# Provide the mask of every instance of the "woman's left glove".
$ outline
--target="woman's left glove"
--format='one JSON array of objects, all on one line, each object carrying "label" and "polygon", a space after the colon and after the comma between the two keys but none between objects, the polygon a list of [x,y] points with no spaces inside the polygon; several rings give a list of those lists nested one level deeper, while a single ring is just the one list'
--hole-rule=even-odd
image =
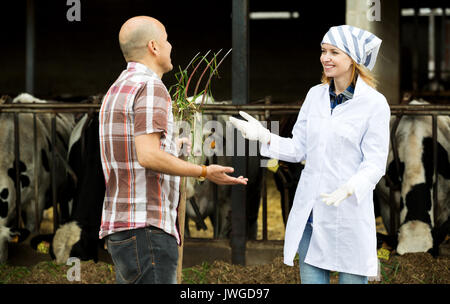
[{"label": "woman's left glove", "polygon": [[242,111],[238,111],[240,115],[248,121],[246,121],[237,119],[231,116],[230,119],[231,123],[241,132],[243,137],[249,140],[257,140],[264,144],[268,144],[270,141],[270,131],[263,126],[260,122],[247,113]]},{"label": "woman's left glove", "polygon": [[354,194],[354,186],[352,186],[352,184],[348,182],[340,187],[336,190],[330,194],[323,193],[319,195],[321,196],[323,201],[328,205],[333,205],[337,208],[341,202],[345,199]]}]

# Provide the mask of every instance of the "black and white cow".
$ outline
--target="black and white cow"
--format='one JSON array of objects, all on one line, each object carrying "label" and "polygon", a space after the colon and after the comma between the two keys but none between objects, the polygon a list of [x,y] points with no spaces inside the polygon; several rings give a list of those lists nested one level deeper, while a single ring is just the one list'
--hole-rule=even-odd
[{"label": "black and white cow", "polygon": [[[19,114],[19,142],[20,156],[19,165],[21,194],[21,208],[26,229],[33,232],[39,225],[44,207],[50,201],[51,181],[51,152],[54,147],[51,146],[51,114],[40,114],[36,116],[37,155],[34,155],[34,149],[33,114]],[[7,243],[13,235],[11,227],[16,217],[16,194],[15,187],[16,175],[14,145],[14,125],[13,114],[0,113],[0,128],[2,132],[0,139],[0,257],[0,263],[6,262],[8,255]],[[73,114],[58,114],[56,118],[56,147],[60,157],[65,157],[71,131],[74,125]],[[55,167],[57,187],[61,186],[66,174],[63,162],[57,157],[55,161]],[[43,101],[25,93],[16,97],[12,103],[47,103]],[[35,200],[34,185],[36,179],[38,183],[39,190],[38,201],[38,210],[35,210]],[[34,172],[35,162],[37,162],[38,172]],[[36,221],[36,211],[38,216]]]},{"label": "black and white cow", "polygon": [[[398,149],[399,165],[398,171],[391,146],[388,158],[387,176],[400,190],[394,192],[395,202],[400,212],[400,219],[398,237],[397,252],[401,254],[412,252],[425,252],[430,251],[433,255],[437,256],[439,245],[450,231],[449,221],[450,201],[450,165],[449,161],[450,143],[450,118],[446,116],[438,116],[437,135],[438,146],[437,157],[438,178],[436,182],[433,170],[432,117],[428,116],[402,116],[395,134],[395,141]],[[390,233],[389,190],[387,180],[384,176],[375,189],[380,205],[380,211],[386,228]],[[433,197],[433,190],[437,182],[438,188],[438,206],[439,210],[437,222],[434,221],[434,207],[436,203]],[[422,101],[411,101],[411,105],[428,103]],[[391,120],[391,126],[395,118],[394,116]]]},{"label": "black and white cow", "polygon": [[[186,217],[195,221],[197,225],[197,229],[201,228],[205,229],[203,220],[209,216],[213,225],[218,225],[218,238],[226,238],[230,236],[231,228],[231,186],[227,185],[223,185],[217,186],[207,180],[203,182],[199,182],[192,178],[188,178],[186,187],[187,191],[186,200]],[[198,164],[218,164],[224,166],[232,166],[232,158],[231,153],[226,151],[227,147],[227,136],[229,136],[233,128],[229,120],[229,115],[217,114],[213,120],[213,115],[197,113],[194,116],[194,129],[192,153],[195,156],[188,160]],[[260,166],[260,157],[255,150],[254,156],[248,156],[247,175],[249,181],[246,187],[247,196],[246,201],[247,235],[249,239],[256,239],[257,231],[257,221],[261,195],[262,175],[262,169]],[[231,104],[231,101],[216,101],[211,97],[206,97],[205,104]],[[217,204],[215,204],[214,191],[215,187],[217,191]],[[194,101],[197,103],[201,102],[201,96]],[[193,204],[197,205],[198,210],[196,211]],[[189,235],[188,229],[186,234]],[[215,210],[219,208],[218,212]]]},{"label": "black and white cow", "polygon": [[[207,229],[204,220],[209,216],[213,225],[219,225],[218,233],[217,237],[222,238],[228,237],[231,230],[231,187],[227,185],[216,186],[208,180],[201,182],[189,176],[186,181],[186,217],[195,221],[198,229]],[[193,118],[192,155],[188,157],[188,161],[198,164],[210,164],[215,163],[225,166],[230,166],[232,161],[230,156],[226,156],[224,147],[225,130],[227,115],[219,115],[214,122],[212,115],[202,115],[202,113],[196,113]],[[231,102],[217,102],[208,96],[205,101],[206,104],[228,104]],[[215,186],[217,190],[217,205],[213,204],[215,200],[213,195]],[[188,220],[186,220],[186,235],[190,236],[189,229]],[[216,218],[216,208],[219,208],[219,218]],[[195,100],[197,104],[201,102],[201,96]],[[190,130],[190,126],[186,129]],[[181,136],[188,136],[186,134]]]},{"label": "black and white cow", "polygon": [[103,240],[99,240],[99,231],[101,219],[103,201],[105,192],[105,182],[101,165],[99,137],[98,131],[99,127],[98,114],[85,114],[75,126],[70,139],[68,159],[68,163],[77,176],[76,182],[72,179],[68,180],[69,185],[66,189],[68,196],[73,198],[71,214],[69,220],[58,228],[54,235],[45,235],[34,238],[32,242],[35,247],[41,241],[51,242],[50,251],[50,255],[55,259],[57,264],[62,264],[66,262],[69,257],[76,257],[82,260],[91,260],[98,261],[98,252],[99,248],[103,248]]}]

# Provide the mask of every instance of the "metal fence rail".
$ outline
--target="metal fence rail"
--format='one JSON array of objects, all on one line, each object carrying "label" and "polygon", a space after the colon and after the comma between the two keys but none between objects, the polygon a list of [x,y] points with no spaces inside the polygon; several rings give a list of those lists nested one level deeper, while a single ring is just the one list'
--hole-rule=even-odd
[{"label": "metal fence rail", "polygon": [[[258,104],[240,105],[220,104],[216,105],[208,104],[204,104],[201,109],[204,114],[215,114],[236,115],[240,111],[245,111],[252,114],[259,115],[264,115],[268,112],[271,114],[285,114],[283,113],[296,114],[300,109],[302,104]],[[100,108],[99,104],[60,103],[47,103],[43,104],[33,103],[28,104],[0,104],[0,112],[25,113],[52,113],[67,112],[78,113],[94,111],[98,112]],[[450,115],[450,105],[390,105],[391,110],[391,114],[396,115],[400,114],[409,115]]]},{"label": "metal fence rail", "polygon": [[[52,113],[52,147],[55,143],[55,118],[58,113],[88,113],[99,112],[100,104],[61,103],[29,104],[9,104],[0,104],[0,113],[14,113],[14,136],[15,140],[14,151],[16,158],[16,212],[17,218],[15,223],[18,228],[19,226],[21,214],[20,213],[20,182],[17,180],[20,175],[18,162],[20,158],[19,131],[19,124],[18,115],[25,113],[32,113],[34,121],[34,135],[36,139],[36,115],[47,113]],[[204,104],[201,110],[203,114],[221,115],[236,115],[241,111],[245,111],[251,114],[260,115],[267,120],[274,115],[282,115],[286,114],[295,115],[299,112],[302,104],[267,104],[271,101],[266,98],[265,104],[237,105],[222,104],[218,105]],[[427,115],[432,117],[433,147],[434,175],[437,181],[437,117],[443,115],[447,116],[450,115],[450,105],[391,105],[391,114],[399,118],[405,115]],[[263,219],[263,241],[267,241],[267,202],[266,179],[266,170],[264,170],[262,195],[263,203],[262,209]],[[54,178],[52,180],[52,194],[54,217],[54,228],[55,232],[59,223],[56,205],[56,190]],[[399,214],[397,206],[391,205],[391,219],[397,219],[391,221],[391,230],[396,232]],[[37,211],[38,187],[37,178],[34,187],[36,199],[36,209]],[[395,134],[395,128],[391,132],[391,144],[392,142],[395,154],[397,149],[393,140],[393,134]],[[434,216],[436,220],[439,210],[436,202],[434,208]],[[57,152],[52,148],[52,163],[54,164]],[[435,187],[433,194],[434,201],[437,202],[437,187]],[[35,138],[34,147],[36,155],[36,140]],[[35,161],[35,170],[37,169],[37,165]]]}]

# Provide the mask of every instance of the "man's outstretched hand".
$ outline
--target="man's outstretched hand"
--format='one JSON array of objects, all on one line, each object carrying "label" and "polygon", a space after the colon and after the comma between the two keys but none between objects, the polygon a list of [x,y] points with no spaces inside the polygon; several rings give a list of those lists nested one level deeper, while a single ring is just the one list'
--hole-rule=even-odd
[{"label": "man's outstretched hand", "polygon": [[235,177],[229,176],[228,174],[234,172],[234,168],[230,167],[226,167],[218,165],[211,165],[207,166],[207,169],[206,178],[215,183],[219,185],[231,185],[238,184],[247,185],[248,178],[244,178],[243,176]]}]

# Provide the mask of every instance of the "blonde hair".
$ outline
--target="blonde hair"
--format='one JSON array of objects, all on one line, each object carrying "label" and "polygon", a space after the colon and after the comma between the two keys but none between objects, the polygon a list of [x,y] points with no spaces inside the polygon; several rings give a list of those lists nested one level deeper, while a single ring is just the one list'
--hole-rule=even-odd
[{"label": "blonde hair", "polygon": [[[355,87],[358,75],[370,86],[376,89],[378,82],[375,78],[371,71],[364,66],[356,63],[352,58],[352,72],[351,81],[348,85],[350,85],[350,83]],[[321,80],[322,84],[329,84],[331,83],[332,77],[327,77],[323,71]]]}]

